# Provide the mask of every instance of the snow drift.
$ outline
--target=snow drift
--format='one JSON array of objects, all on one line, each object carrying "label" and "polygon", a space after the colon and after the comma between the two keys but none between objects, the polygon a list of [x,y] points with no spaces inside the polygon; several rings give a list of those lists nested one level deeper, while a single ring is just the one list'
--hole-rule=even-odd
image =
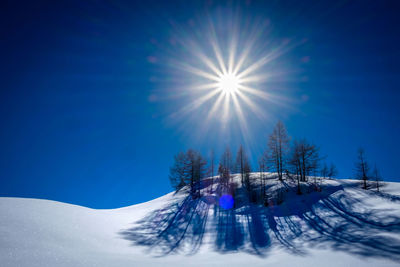
[{"label": "snow drift", "polygon": [[[175,194],[171,193],[149,202],[113,210],[98,210],[47,200],[12,198],[0,198],[0,261],[2,266],[156,266],[164,265],[185,266],[227,265],[238,266],[246,264],[259,265],[276,264],[280,266],[309,266],[316,263],[322,266],[347,266],[360,264],[364,266],[398,266],[400,262],[400,183],[387,183],[381,193],[370,190],[361,190],[359,181],[345,180],[332,180],[323,182],[321,192],[311,190],[309,185],[303,184],[304,195],[297,195],[295,186],[289,181],[281,182],[271,178],[267,185],[267,192],[272,197],[268,207],[248,202],[242,187],[238,184],[234,206],[229,209],[220,208],[220,200],[210,184],[205,183],[200,198],[194,199],[183,190]],[[275,195],[278,191],[283,193],[283,202],[277,205]]]}]

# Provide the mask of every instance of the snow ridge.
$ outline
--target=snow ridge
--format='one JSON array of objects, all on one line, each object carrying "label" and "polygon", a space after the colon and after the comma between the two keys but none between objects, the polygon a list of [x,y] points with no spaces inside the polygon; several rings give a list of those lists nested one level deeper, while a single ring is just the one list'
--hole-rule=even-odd
[{"label": "snow ridge", "polygon": [[[200,266],[228,264],[234,266],[246,264],[263,265],[279,262],[279,266],[308,266],[315,264],[330,266],[361,264],[365,266],[399,266],[400,259],[400,183],[386,183],[382,193],[360,189],[360,181],[344,180],[323,181],[321,192],[312,190],[311,183],[303,183],[303,195],[296,195],[296,185],[289,180],[281,182],[271,178],[267,186],[267,192],[271,197],[268,207],[250,202],[236,176],[235,206],[230,209],[220,208],[217,184],[204,184],[199,198],[193,198],[184,190],[141,204],[113,210],[98,210],[46,200],[11,198],[0,198],[0,260],[3,266],[117,266],[170,265],[179,266],[196,265]],[[283,192],[283,202],[277,205],[277,192]]]}]

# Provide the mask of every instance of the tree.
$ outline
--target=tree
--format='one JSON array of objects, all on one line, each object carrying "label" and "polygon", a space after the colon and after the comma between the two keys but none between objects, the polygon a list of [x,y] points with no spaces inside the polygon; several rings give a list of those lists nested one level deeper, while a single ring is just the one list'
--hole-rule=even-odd
[{"label": "tree", "polygon": [[189,149],[186,153],[187,160],[186,163],[186,171],[190,186],[190,190],[192,197],[196,197],[200,195],[200,184],[201,180],[205,177],[206,171],[206,166],[207,162],[206,161],[200,153],[191,149]]},{"label": "tree", "polygon": [[278,121],[271,135],[269,136],[268,145],[270,153],[269,156],[269,160],[275,170],[278,174],[279,181],[283,179],[283,172],[285,167],[287,152],[289,148],[289,138],[285,127],[281,121]]},{"label": "tree", "polygon": [[328,174],[328,178],[331,179],[337,176],[338,174],[338,172],[336,167],[332,162],[329,168]]},{"label": "tree", "polygon": [[292,150],[291,160],[289,161],[295,174],[297,178],[298,188],[298,194],[301,194],[300,181],[304,182],[307,181],[307,178],[311,173],[315,174],[319,166],[320,158],[319,153],[319,149],[314,145],[307,142],[305,138],[301,140],[295,140]]},{"label": "tree", "polygon": [[247,189],[251,189],[248,187],[250,184],[250,176],[251,168],[250,163],[246,154],[242,146],[241,144],[237,153],[235,166],[237,171],[235,172],[240,173],[242,186],[244,186],[243,185],[247,187]]},{"label": "tree", "polygon": [[379,172],[375,164],[374,168],[373,173],[376,184],[377,193],[378,192],[380,191],[380,181],[382,180]]},{"label": "tree", "polygon": [[297,194],[301,194],[300,182],[302,175],[301,171],[302,171],[300,158],[301,160],[299,144],[298,146],[296,139],[295,141],[292,149],[292,150],[290,158],[289,163],[292,169],[292,173],[295,175],[297,183]]},{"label": "tree", "polygon": [[169,176],[171,184],[175,189],[177,191],[186,185],[190,185],[190,192],[193,197],[199,195],[200,185],[201,180],[206,176],[206,161],[199,152],[189,149],[186,153],[180,152],[174,156],[174,163],[170,170],[170,174]]},{"label": "tree", "polygon": [[210,157],[209,175],[211,177],[210,180],[211,181],[210,185],[209,189],[210,187],[210,192],[211,194],[213,189],[214,175],[214,167],[215,169],[214,163],[215,159],[214,150],[211,150]]},{"label": "tree", "polygon": [[369,165],[365,158],[365,153],[363,148],[359,148],[358,153],[358,160],[356,163],[356,177],[364,182],[362,188],[366,190],[367,188],[367,182],[369,175]]},{"label": "tree", "polygon": [[320,172],[321,177],[325,178],[324,179],[328,177],[329,173],[329,169],[330,170],[325,162]]},{"label": "tree", "polygon": [[294,147],[293,151],[295,162],[299,171],[300,177],[303,182],[307,181],[307,176],[309,176],[317,170],[319,166],[320,157],[319,156],[319,149],[313,144],[307,143],[309,142],[305,139],[294,142]]},{"label": "tree", "polygon": [[267,177],[265,173],[263,173],[267,171],[267,167],[266,163],[265,152],[264,155],[261,156],[258,161],[259,167],[259,173],[260,183],[261,193],[260,191],[261,199],[262,201],[265,206],[267,205],[266,186],[266,179]]},{"label": "tree", "polygon": [[232,156],[229,148],[227,147],[221,157],[221,159],[219,165],[218,171],[220,175],[220,182],[227,185],[230,181],[230,175],[232,171],[233,167],[232,162]]},{"label": "tree", "polygon": [[303,172],[301,161],[301,153],[300,146],[297,141],[295,141],[292,150],[292,154],[289,162],[293,169],[292,173],[293,172],[295,174],[297,182],[297,194],[302,194],[300,184],[301,178],[302,180],[303,175],[302,170]]},{"label": "tree", "polygon": [[242,185],[244,185],[244,154],[242,145],[241,144],[237,153],[235,165],[235,169],[237,173],[240,173],[241,181]]},{"label": "tree", "polygon": [[187,182],[186,167],[186,162],[187,158],[185,153],[184,152],[180,152],[174,156],[174,161],[173,165],[170,169],[170,173],[169,177],[172,187],[177,191],[178,191],[183,187],[185,186]]},{"label": "tree", "polygon": [[264,158],[262,156],[258,159],[259,175],[260,193],[261,198],[263,201],[264,203],[265,190],[264,177],[264,173],[265,167]]},{"label": "tree", "polygon": [[327,178],[331,179],[337,176],[338,172],[336,167],[332,162],[331,164],[328,168],[328,166],[325,162],[323,166],[321,169],[320,174],[323,178]]},{"label": "tree", "polygon": [[250,194],[253,192],[253,186],[250,179],[251,167],[250,163],[247,158],[246,156],[244,159],[243,167],[244,183],[244,184],[246,188]]},{"label": "tree", "polygon": [[228,194],[232,196],[234,199],[236,189],[235,185],[236,184],[231,182],[231,175],[233,168],[232,160],[232,156],[229,148],[227,147],[221,157],[219,165],[218,170],[220,177],[219,181],[218,194]]}]

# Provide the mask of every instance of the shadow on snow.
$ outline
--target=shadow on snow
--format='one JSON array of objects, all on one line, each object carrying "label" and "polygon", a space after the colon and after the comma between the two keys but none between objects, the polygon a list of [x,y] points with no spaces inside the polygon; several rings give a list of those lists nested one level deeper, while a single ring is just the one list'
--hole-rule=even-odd
[{"label": "shadow on snow", "polygon": [[[275,246],[281,246],[291,253],[298,255],[307,255],[307,247],[328,248],[367,257],[383,257],[396,261],[400,261],[400,240],[390,236],[390,233],[400,233],[400,217],[388,214],[385,210],[379,210],[369,209],[362,199],[353,197],[343,190],[343,186],[328,186],[321,192],[314,192],[301,196],[295,195],[295,190],[287,193],[291,195],[280,205],[271,205],[267,207],[250,203],[239,199],[231,210],[225,210],[219,207],[217,198],[213,193],[194,199],[188,194],[179,191],[176,195],[181,195],[180,200],[173,200],[162,208],[153,211],[140,221],[136,222],[134,227],[123,230],[119,233],[125,239],[132,241],[132,245],[140,245],[148,248],[154,255],[163,256],[180,251],[190,254],[196,253],[203,243],[210,244],[218,253],[228,253],[242,251],[262,257],[266,257],[270,249]],[[377,194],[373,197],[389,198],[388,195]],[[243,196],[239,191],[246,189],[238,188],[235,194]],[[361,213],[356,211],[357,207],[367,211]],[[366,192],[361,192],[366,196],[371,196]],[[206,242],[204,239],[206,233],[208,237]]]}]

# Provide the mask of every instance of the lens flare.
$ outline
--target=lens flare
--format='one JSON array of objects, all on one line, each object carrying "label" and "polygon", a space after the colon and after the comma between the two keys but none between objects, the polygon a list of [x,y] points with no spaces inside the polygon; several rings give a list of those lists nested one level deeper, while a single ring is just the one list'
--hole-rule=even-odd
[{"label": "lens flare", "polygon": [[234,200],[232,196],[230,195],[222,195],[219,200],[219,206],[226,210],[232,209],[234,205]]}]

